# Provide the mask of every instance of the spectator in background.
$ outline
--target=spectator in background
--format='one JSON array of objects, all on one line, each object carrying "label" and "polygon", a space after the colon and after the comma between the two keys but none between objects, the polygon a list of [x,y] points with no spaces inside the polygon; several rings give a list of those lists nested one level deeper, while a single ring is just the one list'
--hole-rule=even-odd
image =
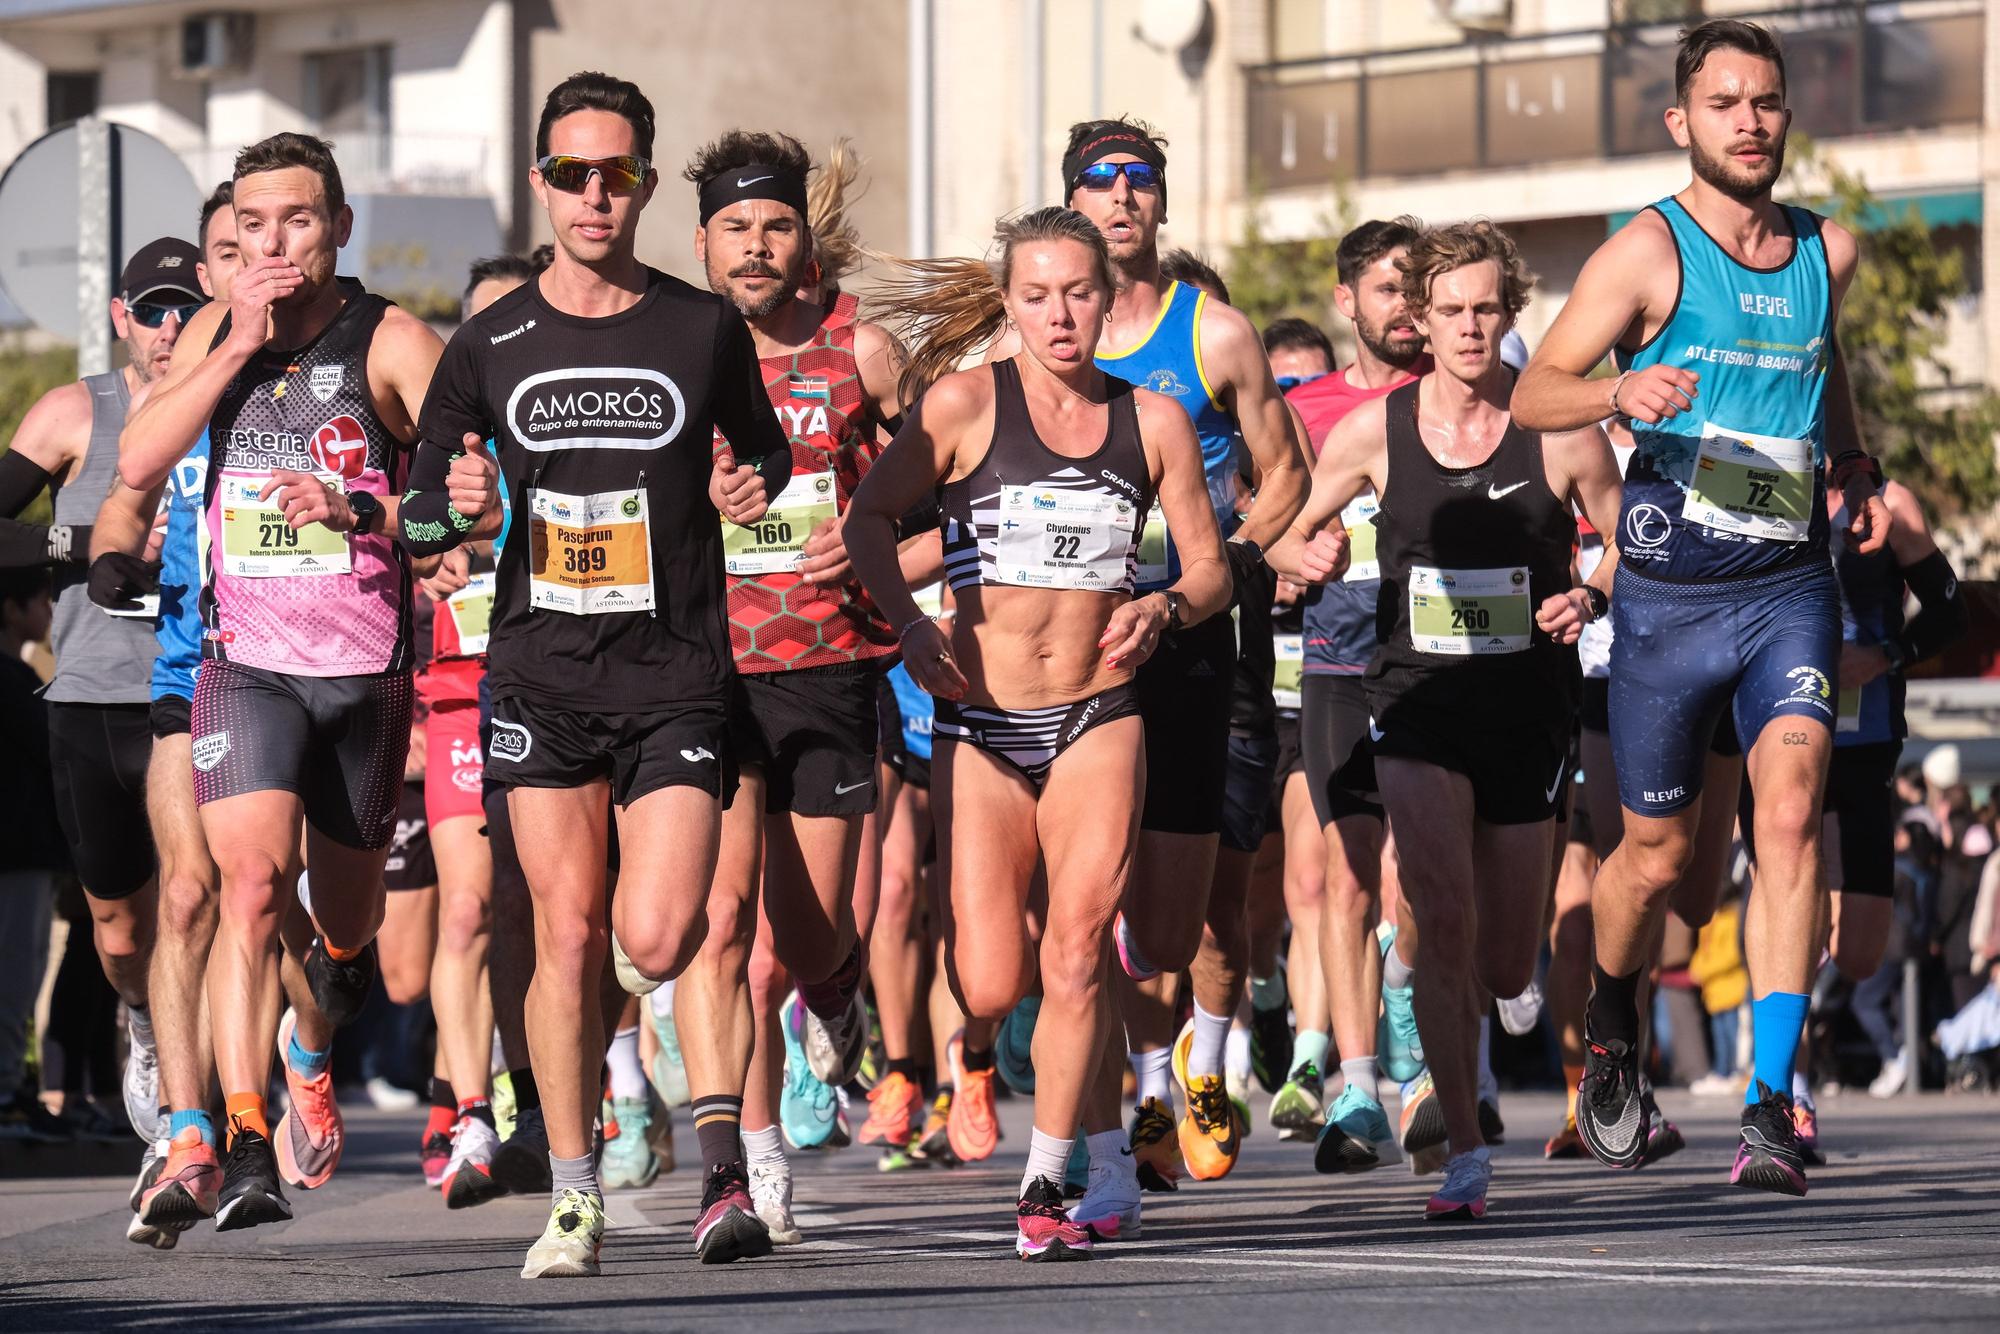
[{"label": "spectator in background", "polygon": [[1711,1058],[1709,1072],[1692,1083],[1689,1091],[1702,1096],[1730,1095],[1742,1092],[1737,1070],[1739,1012],[1749,996],[1749,976],[1741,948],[1742,896],[1732,887],[1707,923],[1699,931],[1695,951],[1689,965],[1690,978],[1700,990],[1702,1005],[1708,1016]]},{"label": "spectator in background", "polygon": [[[1983,812],[1966,812],[1952,819],[1953,843],[1940,871],[1930,938],[1931,952],[1942,965],[1943,976],[1938,979],[1937,1005],[1946,1014],[1956,1013],[1986,985],[1986,967],[1981,967],[1974,937],[1983,921],[1990,933],[1992,892],[1986,888],[1990,870],[1998,860],[1992,856],[1996,843],[1990,806]],[[2000,943],[1983,937],[1980,943],[1989,958]],[[1982,899],[1987,900],[1988,914],[1982,920],[1979,910]]]},{"label": "spectator in background", "polygon": [[42,1106],[28,1068],[34,1007],[47,966],[57,876],[68,869],[68,859],[56,814],[49,758],[46,706],[39,694],[42,680],[22,659],[27,646],[47,638],[52,621],[51,576],[44,566],[0,570],[0,756],[0,809],[7,811],[7,834],[0,841],[0,1138],[60,1139],[68,1133]]},{"label": "spectator in background", "polygon": [[1896,832],[1894,904],[1890,939],[1879,970],[1856,986],[1851,1003],[1855,1018],[1868,1036],[1883,1064],[1868,1091],[1878,1098],[1894,1097],[1915,1074],[1916,1054],[1905,1052],[1897,1023],[1904,962],[1925,948],[1931,936],[1925,924],[1929,906],[1935,903],[1943,856],[1943,843],[1914,807]]}]

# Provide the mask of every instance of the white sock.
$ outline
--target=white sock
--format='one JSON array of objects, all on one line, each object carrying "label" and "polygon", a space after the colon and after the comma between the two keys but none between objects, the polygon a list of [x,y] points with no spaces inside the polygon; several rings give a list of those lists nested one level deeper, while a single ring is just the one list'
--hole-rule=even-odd
[{"label": "white sock", "polygon": [[647,1079],[639,1058],[638,1029],[634,1027],[616,1031],[607,1055],[613,1099],[646,1099]]},{"label": "white sock", "polygon": [[1268,978],[1251,977],[1248,989],[1251,1004],[1258,1009],[1268,1011],[1282,1007],[1288,1002],[1284,978],[1281,971]]},{"label": "white sock", "polygon": [[[296,886],[296,895],[302,907],[310,919],[312,915],[312,908],[308,874],[303,868],[299,874]],[[314,924],[314,930],[317,934],[318,929],[315,919]]]},{"label": "white sock", "polygon": [[150,1044],[154,1041],[153,1028],[148,1006],[126,1006],[130,1026],[133,1036],[141,1042]]},{"label": "white sock", "polygon": [[1380,1100],[1378,1067],[1375,1056],[1363,1056],[1342,1061],[1340,1066],[1343,1077],[1349,1087],[1357,1087],[1379,1104]]},{"label": "white sock", "polygon": [[1059,1138],[1048,1134],[1037,1127],[1033,1131],[1026,1166],[1021,1184],[1022,1195],[1037,1178],[1046,1177],[1060,1188],[1065,1178],[1068,1163],[1074,1144],[1074,1136]]},{"label": "white sock", "polygon": [[1296,1074],[1301,1067],[1309,1062],[1324,1076],[1326,1059],[1330,1045],[1329,1033],[1318,1030],[1304,1030],[1297,1033],[1294,1043],[1292,1074]]},{"label": "white sock", "polygon": [[1105,1169],[1136,1177],[1136,1160],[1132,1153],[1127,1132],[1121,1128],[1086,1135],[1086,1143],[1093,1169]]},{"label": "white sock", "polygon": [[1491,1094],[1497,1098],[1497,1080],[1494,1075],[1491,1064],[1490,1040],[1492,1019],[1489,1014],[1479,1020],[1477,1055],[1477,1086],[1481,1099]]},{"label": "white sock", "polygon": [[783,1147],[779,1128],[774,1125],[760,1130],[740,1130],[740,1138],[744,1149],[746,1165],[785,1166],[788,1162]]},{"label": "white sock", "polygon": [[1193,1011],[1193,1034],[1185,1071],[1190,1079],[1221,1074],[1224,1050],[1231,1023],[1229,1016],[1212,1015],[1197,1003]]},{"label": "white sock", "polygon": [[1137,1081],[1136,1099],[1141,1106],[1149,1099],[1157,1099],[1171,1111],[1172,1107],[1171,1091],[1172,1079],[1171,1072],[1172,1058],[1170,1049],[1163,1048],[1154,1051],[1132,1052],[1128,1056]]},{"label": "white sock", "polygon": [[673,1015],[673,1002],[675,991],[675,979],[668,979],[652,992],[649,998],[653,1014],[657,1017],[670,1020]]},{"label": "white sock", "polygon": [[1382,983],[1385,989],[1403,990],[1410,986],[1415,966],[1402,961],[1393,942],[1383,959]]},{"label": "white sock", "polygon": [[1812,1092],[1810,1083],[1803,1071],[1794,1070],[1792,1080],[1792,1096],[1795,1103],[1803,1103],[1812,1106]]},{"label": "white sock", "polygon": [[1247,1079],[1252,1074],[1253,1064],[1251,1056],[1250,1034],[1247,1028],[1233,1026],[1228,1032],[1225,1050],[1225,1068],[1230,1074]]},{"label": "white sock", "polygon": [[508,1070],[503,1046],[497,1026],[494,1031],[490,1051],[490,1064],[489,1075],[497,1075]]}]

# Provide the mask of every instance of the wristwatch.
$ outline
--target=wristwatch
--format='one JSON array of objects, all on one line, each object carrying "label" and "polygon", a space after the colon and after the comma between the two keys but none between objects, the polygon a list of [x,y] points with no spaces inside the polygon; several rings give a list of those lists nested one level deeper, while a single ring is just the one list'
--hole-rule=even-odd
[{"label": "wristwatch", "polygon": [[354,518],[353,531],[359,534],[366,535],[373,532],[378,525],[383,514],[383,509],[377,495],[364,491],[347,493],[346,498]]},{"label": "wristwatch", "polygon": [[1589,606],[1592,621],[1601,620],[1608,612],[1610,601],[1609,596],[1596,586],[1586,584],[1582,586]]},{"label": "wristwatch", "polygon": [[1167,628],[1169,632],[1177,632],[1184,628],[1186,623],[1182,614],[1181,603],[1173,591],[1163,591],[1162,595],[1168,606],[1168,619]]}]

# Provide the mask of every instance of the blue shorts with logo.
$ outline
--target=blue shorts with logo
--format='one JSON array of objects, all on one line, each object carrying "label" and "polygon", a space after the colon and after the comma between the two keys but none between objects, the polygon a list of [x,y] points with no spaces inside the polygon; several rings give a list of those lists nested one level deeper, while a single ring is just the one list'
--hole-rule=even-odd
[{"label": "blue shorts with logo", "polygon": [[1820,558],[1774,573],[1695,583],[1654,580],[1622,564],[1617,573],[1612,608],[1615,635],[1610,662],[1609,723],[1621,803],[1635,813],[1657,817],[1683,808],[1698,797],[1710,741],[1724,715],[1730,712],[1746,755],[1772,718],[1807,717],[1833,729],[1837,708],[1835,684],[1841,638],[1838,590],[1831,562]]}]

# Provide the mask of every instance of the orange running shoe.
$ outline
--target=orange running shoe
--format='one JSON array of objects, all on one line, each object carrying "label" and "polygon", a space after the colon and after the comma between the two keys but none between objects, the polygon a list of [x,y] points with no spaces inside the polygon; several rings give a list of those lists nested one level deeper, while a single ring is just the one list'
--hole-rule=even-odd
[{"label": "orange running shoe", "polygon": [[1187,1172],[1170,1108],[1159,1098],[1149,1098],[1136,1108],[1130,1131],[1131,1148],[1141,1186],[1145,1191],[1168,1192],[1177,1191],[1179,1179]]},{"label": "orange running shoe", "polygon": [[1244,1128],[1222,1074],[1189,1077],[1187,1063],[1193,1036],[1193,1024],[1191,1019],[1183,1028],[1173,1048],[1173,1069],[1182,1090],[1185,1111],[1178,1128],[1179,1149],[1190,1175],[1198,1180],[1216,1180],[1229,1174],[1238,1159]]},{"label": "orange running shoe", "polygon": [[869,1092],[869,1116],[858,1132],[859,1142],[865,1145],[880,1144],[900,1148],[907,1146],[913,1137],[917,1124],[923,1113],[923,1094],[915,1082],[899,1072],[891,1072]]},{"label": "orange running shoe", "polygon": [[338,1165],[344,1143],[344,1124],[335,1097],[330,1067],[314,1079],[300,1077],[285,1058],[296,1024],[296,1014],[288,1008],[278,1031],[277,1045],[287,1087],[288,1107],[272,1135],[281,1177],[289,1184],[309,1189],[324,1185]]},{"label": "orange running shoe", "polygon": [[200,1131],[190,1125],[172,1139],[166,1159],[154,1183],[143,1194],[138,1212],[141,1222],[150,1227],[176,1232],[186,1231],[198,1221],[214,1217],[223,1176],[217,1151],[202,1138]]},{"label": "orange running shoe", "polygon": [[1544,1155],[1546,1160],[1570,1159],[1588,1156],[1588,1151],[1578,1132],[1575,1116],[1573,1110],[1566,1114],[1562,1126],[1545,1144]]},{"label": "orange running shoe", "polygon": [[995,1070],[970,1071],[962,1065],[962,1039],[954,1037],[947,1046],[955,1088],[947,1122],[947,1138],[953,1154],[962,1162],[982,1161],[994,1154],[1000,1136],[993,1085]]}]

